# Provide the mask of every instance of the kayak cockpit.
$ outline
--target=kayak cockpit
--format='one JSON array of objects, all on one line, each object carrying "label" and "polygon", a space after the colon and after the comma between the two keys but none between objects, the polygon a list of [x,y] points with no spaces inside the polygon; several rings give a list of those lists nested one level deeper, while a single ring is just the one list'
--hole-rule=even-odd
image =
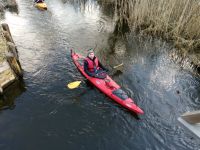
[{"label": "kayak cockpit", "polygon": [[128,99],[128,95],[120,88],[119,89],[113,90],[112,93],[113,94],[118,97],[122,100],[124,100]]}]

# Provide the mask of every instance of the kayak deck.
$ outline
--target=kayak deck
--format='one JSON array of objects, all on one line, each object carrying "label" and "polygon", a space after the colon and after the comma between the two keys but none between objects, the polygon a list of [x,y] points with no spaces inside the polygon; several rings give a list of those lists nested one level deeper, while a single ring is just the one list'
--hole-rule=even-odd
[{"label": "kayak deck", "polygon": [[117,103],[130,110],[138,114],[142,114],[144,113],[143,110],[138,107],[131,98],[129,98],[125,92],[120,88],[120,86],[107,75],[105,79],[101,79],[88,76],[84,71],[83,65],[84,57],[76,53],[71,50],[71,56],[72,58],[74,63],[81,73],[95,86],[101,91],[113,100],[117,102]]},{"label": "kayak deck", "polygon": [[47,10],[47,6],[46,3],[42,2],[43,3],[35,3],[35,7],[37,7],[39,9],[43,10]]}]

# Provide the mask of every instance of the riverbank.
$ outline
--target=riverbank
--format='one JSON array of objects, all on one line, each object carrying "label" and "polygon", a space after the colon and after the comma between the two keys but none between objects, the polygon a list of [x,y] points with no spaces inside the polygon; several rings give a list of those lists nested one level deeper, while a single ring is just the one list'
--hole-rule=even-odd
[{"label": "riverbank", "polygon": [[20,63],[19,64],[19,59],[17,49],[11,36],[9,28],[7,24],[1,24],[0,27],[0,93],[3,93],[4,89],[9,85],[18,79],[23,75]]},{"label": "riverbank", "polygon": [[[116,1],[110,0],[109,2],[114,4],[116,25],[114,33],[118,30],[119,33],[124,33],[124,31],[136,33],[137,35],[142,37],[151,36],[156,38],[160,38],[167,42],[171,43],[176,51],[172,56],[172,59],[177,60],[183,66],[186,64],[191,66],[196,73],[200,74],[200,31],[199,27],[200,9],[200,2],[196,1],[183,0],[179,0],[175,1],[171,0],[166,2],[165,0],[155,1],[151,1],[141,0],[137,1],[133,0],[126,0],[122,1],[118,0]],[[103,1],[104,5],[108,5],[108,1]]]},{"label": "riverbank", "polygon": [[4,14],[5,10],[7,9],[12,12],[18,12],[18,6],[16,0],[3,0],[1,1],[0,2],[0,13],[3,14]]},{"label": "riverbank", "polygon": [[[0,24],[0,94],[3,94],[4,91],[8,86],[9,85],[23,76],[22,69],[19,61],[18,52],[11,34],[10,31],[9,27],[7,24],[3,23],[4,24]],[[0,11],[1,15],[0,20],[5,17],[4,16],[5,10],[8,9],[9,11],[13,11],[17,12],[17,4],[15,0],[4,0],[0,2]]]}]

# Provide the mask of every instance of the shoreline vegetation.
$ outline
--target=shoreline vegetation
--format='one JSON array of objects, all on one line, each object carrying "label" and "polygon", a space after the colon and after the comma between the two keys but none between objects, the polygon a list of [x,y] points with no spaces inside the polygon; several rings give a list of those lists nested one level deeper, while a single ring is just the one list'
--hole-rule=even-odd
[{"label": "shoreline vegetation", "polygon": [[173,44],[176,51],[174,55],[179,55],[184,62],[185,59],[189,60],[192,67],[199,75],[200,73],[200,13],[200,0],[139,0],[104,0],[100,3],[103,3],[109,5],[113,4],[115,10],[116,24],[115,31],[122,32],[122,34],[125,27],[126,31],[135,33],[140,36],[144,37],[149,35],[156,38],[160,38],[168,42]]}]

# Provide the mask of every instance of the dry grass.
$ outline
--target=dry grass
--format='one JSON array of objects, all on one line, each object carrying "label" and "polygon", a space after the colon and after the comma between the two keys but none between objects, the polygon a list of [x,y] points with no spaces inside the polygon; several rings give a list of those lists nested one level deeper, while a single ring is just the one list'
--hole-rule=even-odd
[{"label": "dry grass", "polygon": [[116,6],[117,14],[120,20],[126,19],[131,30],[135,32],[136,31],[142,34],[150,34],[163,37],[165,39],[172,40],[178,48],[183,49],[188,52],[189,51],[199,51],[200,45],[200,0],[116,0],[115,2]]}]

